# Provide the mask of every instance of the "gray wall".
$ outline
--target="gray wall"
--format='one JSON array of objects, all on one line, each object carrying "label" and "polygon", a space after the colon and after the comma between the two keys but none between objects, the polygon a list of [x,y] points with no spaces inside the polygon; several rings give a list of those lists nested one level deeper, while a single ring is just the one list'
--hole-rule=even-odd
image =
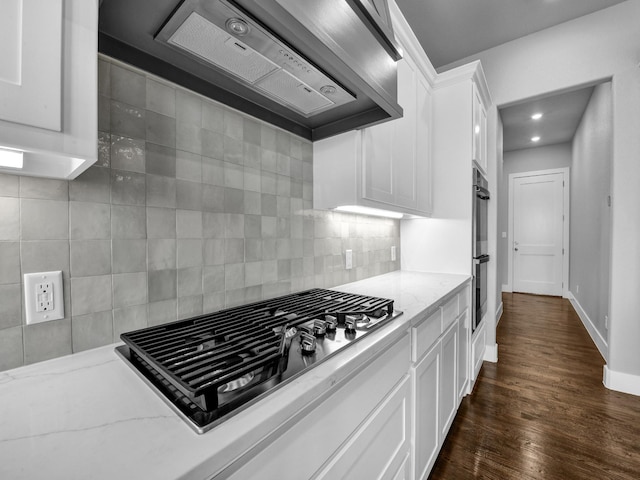
[{"label": "gray wall", "polygon": [[608,341],[604,318],[608,314],[609,308],[610,241],[611,229],[611,210],[607,203],[607,198],[611,192],[611,168],[613,152],[613,124],[611,82],[607,82],[596,87],[584,114],[573,141],[573,158],[571,175],[570,290],[605,341]]},{"label": "gray wall", "polygon": [[498,247],[500,275],[503,285],[510,285],[512,280],[508,278],[508,258],[510,251],[507,238],[502,238],[502,232],[508,232],[509,175],[515,173],[570,167],[572,160],[572,148],[570,143],[558,144],[507,152],[503,154],[502,180],[499,188],[498,217]]},{"label": "gray wall", "polygon": [[[312,210],[312,145],[306,141],[151,76],[102,57],[99,63],[99,162],[72,182],[0,174],[0,371],[118,341],[119,333],[306,288],[333,286],[398,269],[400,257],[391,263],[390,246],[399,244],[399,221]],[[25,326],[21,274],[62,269],[65,295],[65,319]],[[345,271],[342,254],[348,248],[354,251],[354,269]]]}]

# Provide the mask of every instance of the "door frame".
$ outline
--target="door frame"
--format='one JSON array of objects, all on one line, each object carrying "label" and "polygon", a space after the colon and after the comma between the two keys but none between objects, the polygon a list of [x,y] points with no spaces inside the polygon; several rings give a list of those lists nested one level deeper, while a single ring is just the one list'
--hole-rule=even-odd
[{"label": "door frame", "polygon": [[513,291],[513,240],[514,187],[514,182],[516,178],[522,178],[552,174],[562,173],[564,182],[563,195],[563,213],[564,217],[563,228],[563,279],[562,296],[568,299],[569,287],[569,255],[570,197],[570,167],[552,169],[515,173],[509,174],[508,193],[508,239],[507,243],[508,253],[508,283],[505,287],[504,291],[509,292]]}]

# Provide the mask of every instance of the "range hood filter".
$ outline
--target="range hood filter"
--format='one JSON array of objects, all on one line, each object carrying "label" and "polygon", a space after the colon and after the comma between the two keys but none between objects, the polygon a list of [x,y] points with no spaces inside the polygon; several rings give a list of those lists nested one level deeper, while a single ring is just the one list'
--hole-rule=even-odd
[{"label": "range hood filter", "polygon": [[[303,116],[308,117],[355,100],[356,98],[305,59],[257,24],[229,5],[219,1],[216,8],[198,10],[199,3],[186,1],[176,10],[155,39],[196,57],[200,61],[212,65],[241,80],[257,91],[279,103],[293,109]],[[247,27],[242,29],[232,28],[236,23]]]}]

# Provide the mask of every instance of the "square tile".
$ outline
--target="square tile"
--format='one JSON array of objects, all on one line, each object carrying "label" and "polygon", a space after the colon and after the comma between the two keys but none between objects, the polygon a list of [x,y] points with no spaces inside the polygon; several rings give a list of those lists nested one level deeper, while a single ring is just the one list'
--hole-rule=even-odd
[{"label": "square tile", "polygon": [[262,238],[262,217],[258,215],[244,215],[244,237],[248,239],[251,238]]},{"label": "square tile", "polygon": [[266,194],[262,193],[261,196],[261,214],[264,216],[273,216],[273,217],[277,216],[277,197],[274,195]]},{"label": "square tile", "polygon": [[19,197],[20,180],[21,176],[0,173],[0,195],[3,197]]},{"label": "square tile", "polygon": [[[176,281],[177,273],[175,269],[168,270],[148,271],[148,298],[150,303],[166,300],[175,299],[177,294]],[[150,314],[149,318],[150,322],[153,321]]]},{"label": "square tile", "polygon": [[24,364],[23,340],[23,330],[21,326],[9,328],[0,330],[0,352],[3,352],[0,356],[0,371],[3,371],[21,366]]},{"label": "square tile", "polygon": [[195,182],[203,182],[203,172],[202,157],[198,154],[191,153],[187,151],[177,150],[176,153],[176,177],[179,179],[189,180]]},{"label": "square tile", "polygon": [[146,109],[171,117],[175,118],[176,112],[176,98],[175,89],[163,83],[147,78],[146,81]]},{"label": "square tile", "polygon": [[110,97],[111,95],[111,86],[110,71],[111,63],[105,60],[99,59],[98,62],[98,94]]},{"label": "square tile", "polygon": [[202,217],[203,215],[201,211],[181,210],[176,210],[176,230],[177,238],[202,238],[203,234],[203,224]]},{"label": "square tile", "polygon": [[261,219],[262,227],[261,225],[262,237],[265,238],[275,238],[277,231],[277,218],[269,216],[262,216]]},{"label": "square tile", "polygon": [[302,158],[302,143],[301,139],[295,136],[291,136],[290,143],[290,156],[293,158],[301,160]]},{"label": "square tile", "polygon": [[244,263],[236,263],[232,264],[225,264],[225,291],[227,291],[239,288],[245,288],[245,278]]},{"label": "square tile", "polygon": [[276,132],[275,128],[265,124],[261,124],[261,144],[262,148],[268,150],[276,152]]},{"label": "square tile", "polygon": [[98,131],[98,157],[96,162],[92,167],[110,167],[111,163],[111,134],[104,131]]},{"label": "square tile", "polygon": [[256,145],[261,145],[261,124],[255,120],[244,117],[243,120],[243,130],[242,128],[243,138],[244,142],[247,142]]},{"label": "square tile", "polygon": [[138,173],[121,170],[117,170],[111,169],[111,200],[112,204],[136,205],[145,205],[146,201],[146,177],[143,173]]},{"label": "square tile", "polygon": [[176,238],[176,210],[171,208],[167,208],[147,207],[146,211],[147,227],[147,236],[149,239],[154,238]]},{"label": "square tile", "polygon": [[175,178],[176,174],[176,151],[174,147],[167,146],[154,143],[147,142],[145,149],[145,163],[146,173],[151,174]]},{"label": "square tile", "polygon": [[299,181],[303,180],[303,163],[300,159],[290,158],[290,176],[291,178]]},{"label": "square tile", "polygon": [[127,306],[145,304],[147,303],[147,273],[143,272],[133,273],[113,274],[113,304],[114,308],[118,308]]},{"label": "square tile", "polygon": [[203,295],[195,295],[197,296],[178,297],[178,319],[185,319],[200,315],[203,313]]},{"label": "square tile", "polygon": [[287,132],[282,131],[278,130],[276,133],[276,152],[285,155],[290,156],[291,135]]},{"label": "square tile", "polygon": [[[256,192],[261,192],[261,171],[258,169],[247,167],[245,166],[243,170],[243,185],[244,189],[249,191]],[[232,186],[231,184],[226,186]]]},{"label": "square tile", "polygon": [[277,261],[278,280],[286,280],[291,278],[291,260],[286,259],[282,259]]},{"label": "square tile", "polygon": [[69,199],[73,201],[79,201],[103,203],[110,203],[110,168],[92,166],[75,179],[69,183]]},{"label": "square tile", "polygon": [[261,261],[257,261],[255,262],[249,262],[245,264],[245,285],[248,287],[262,284],[262,267],[263,265]]},{"label": "square tile", "polygon": [[239,189],[224,187],[224,213],[240,214],[244,213],[244,191]]},{"label": "square tile", "polygon": [[23,198],[20,203],[21,207],[21,237],[23,240],[58,239],[69,239],[69,204],[65,201],[27,199]]},{"label": "square tile", "polygon": [[111,101],[109,97],[100,95],[98,97],[98,129],[102,131],[110,131],[111,127]]},{"label": "square tile", "polygon": [[261,194],[257,192],[248,191],[244,190],[244,213],[247,214],[257,215],[261,215],[262,211],[261,198]]},{"label": "square tile", "polygon": [[113,341],[115,342],[120,341],[120,334],[142,329],[147,327],[147,304],[139,305],[113,309]]},{"label": "square tile", "polygon": [[208,239],[204,240],[203,253],[203,260],[205,265],[221,265],[225,263],[224,239],[218,238],[213,239]]},{"label": "square tile", "polygon": [[117,135],[139,139],[144,139],[146,136],[146,125],[145,116],[146,112],[144,109],[111,100],[110,105],[110,132]]},{"label": "square tile", "polygon": [[177,265],[179,268],[199,266],[203,265],[203,243],[201,239],[179,239],[177,242]]},{"label": "square tile", "polygon": [[147,241],[144,239],[114,239],[111,241],[112,255],[112,272],[115,274],[121,273],[144,272],[147,270]]},{"label": "square tile", "polygon": [[211,158],[222,160],[224,159],[224,142],[222,133],[206,130],[201,130],[201,151],[202,155]]},{"label": "square tile", "polygon": [[176,89],[176,120],[180,123],[195,125],[201,127],[202,123],[202,100],[194,94],[181,89]]},{"label": "square tile", "polygon": [[30,364],[70,354],[72,353],[71,332],[71,320],[67,318],[37,324],[27,325],[23,328],[25,364]]},{"label": "square tile", "polygon": [[203,210],[206,212],[220,213],[224,212],[225,187],[204,184],[202,188],[203,188]]},{"label": "square tile", "polygon": [[211,293],[203,295],[203,311],[208,313],[213,312],[217,312],[225,307],[225,297],[224,290],[220,292]]},{"label": "square tile", "polygon": [[203,293],[223,292],[225,289],[225,270],[224,266],[220,265],[221,266],[208,266],[204,267],[203,274]]},{"label": "square tile", "polygon": [[225,214],[225,234],[226,238],[244,238],[245,234],[244,229],[245,222],[244,219],[244,215],[238,214]]},{"label": "square tile", "polygon": [[291,181],[290,177],[282,175],[277,175],[276,180],[277,191],[276,189],[277,196],[286,197],[291,196]]},{"label": "square tile", "polygon": [[224,162],[224,186],[239,189],[244,189],[244,168],[240,165]]},{"label": "square tile", "polygon": [[261,152],[261,168],[263,172],[277,173],[277,155],[275,151],[263,149]]},{"label": "square tile", "polygon": [[225,240],[225,263],[235,263],[244,262],[244,239],[238,238],[231,238]]},{"label": "square tile", "polygon": [[74,353],[91,349],[110,344],[113,340],[113,323],[111,310],[102,312],[72,317],[71,323],[72,327],[72,347]]},{"label": "square tile", "polygon": [[116,100],[127,104],[145,108],[146,104],[146,79],[144,75],[138,73],[118,65],[112,64],[110,68],[111,97]]},{"label": "square tile", "polygon": [[108,240],[74,240],[70,242],[70,257],[71,277],[77,277],[103,275],[111,273],[111,242]]},{"label": "square tile", "polygon": [[148,267],[149,271],[156,270],[161,270],[176,269],[176,240],[172,239],[149,239],[147,243],[148,253]]},{"label": "square tile", "polygon": [[20,197],[25,198],[57,200],[65,201],[69,200],[69,182],[65,180],[61,180],[24,176],[20,176]]},{"label": "square tile", "polygon": [[145,173],[145,165],[146,141],[139,139],[135,139],[117,135],[111,135],[111,168],[141,173]]},{"label": "square tile", "polygon": [[262,268],[263,274],[263,283],[275,283],[278,279],[278,275],[277,260],[270,260],[266,261],[263,261],[263,270]]},{"label": "square tile", "polygon": [[244,127],[243,116],[236,111],[225,107],[223,115],[223,123],[224,129],[223,133],[227,136],[237,139],[242,140],[244,135],[243,128]]},{"label": "square tile", "polygon": [[177,293],[178,297],[181,297],[197,295],[202,295],[202,286],[203,280],[202,267],[198,266],[196,267],[180,268],[177,272]]},{"label": "square tile", "polygon": [[225,182],[225,177],[224,173],[225,161],[203,156],[202,159],[202,182],[207,184],[220,186],[224,186]]},{"label": "square tile", "polygon": [[71,315],[75,316],[104,311],[112,309],[112,294],[111,275],[103,275],[101,276],[81,277],[71,278],[71,302],[72,308]]},{"label": "square tile", "polygon": [[269,238],[263,239],[262,246],[263,256],[263,260],[274,260],[277,258],[276,243],[276,238]]},{"label": "square tile", "polygon": [[172,148],[176,148],[176,122],[175,118],[164,115],[151,111],[147,111],[145,116],[146,118],[146,140],[154,144],[163,145]]},{"label": "square tile", "polygon": [[111,207],[107,204],[83,202],[69,202],[69,237],[72,239],[106,239],[110,238],[111,232]]},{"label": "square tile", "polygon": [[201,211],[203,198],[202,189],[202,184],[183,180],[176,180],[176,203],[178,208],[188,210],[196,210]]},{"label": "square tile", "polygon": [[157,175],[146,175],[146,200],[147,206],[154,207],[176,208],[176,182],[175,178]]},{"label": "square tile", "polygon": [[245,238],[245,261],[249,262],[262,260],[262,240],[258,238]]},{"label": "square tile", "polygon": [[205,212],[203,215],[203,238],[225,238],[225,230],[226,218],[225,214],[219,213],[214,213]]},{"label": "square tile", "polygon": [[20,242],[0,242],[0,284],[21,283],[20,256]]},{"label": "square tile", "polygon": [[262,151],[260,146],[249,143],[245,141],[243,146],[244,152],[244,166],[260,170],[262,167]]},{"label": "square tile", "polygon": [[70,273],[70,254],[69,242],[65,240],[63,241],[23,241],[20,246],[21,250],[21,254],[22,274],[29,273],[34,273],[59,270],[63,272],[63,277],[69,277]]},{"label": "square tile", "polygon": [[11,327],[22,325],[22,307],[21,284],[17,283],[18,284],[12,284],[0,285],[0,304],[2,307],[0,310],[0,330]]},{"label": "square tile", "polygon": [[200,126],[182,123],[178,123],[176,126],[175,143],[176,148],[185,151],[200,155],[203,151],[202,143],[203,130],[199,127]]},{"label": "square tile", "polygon": [[111,228],[112,238],[146,238],[146,208],[141,206],[113,205],[111,207],[111,216],[112,226]]},{"label": "square tile", "polygon": [[223,135],[223,159],[224,161],[241,165],[243,164],[244,145],[242,139],[237,139],[227,135]]},{"label": "square tile", "polygon": [[261,177],[261,193],[267,194],[276,195],[278,190],[277,189],[277,175],[272,173],[263,171]]},{"label": "square tile", "polygon": [[161,301],[150,303],[149,302],[147,310],[148,312],[147,317],[149,326],[160,325],[177,320],[177,299],[171,299],[169,300]]},{"label": "square tile", "polygon": [[209,102],[203,102],[202,109],[202,128],[211,131],[221,133],[223,132],[223,114],[224,110],[222,106]]}]

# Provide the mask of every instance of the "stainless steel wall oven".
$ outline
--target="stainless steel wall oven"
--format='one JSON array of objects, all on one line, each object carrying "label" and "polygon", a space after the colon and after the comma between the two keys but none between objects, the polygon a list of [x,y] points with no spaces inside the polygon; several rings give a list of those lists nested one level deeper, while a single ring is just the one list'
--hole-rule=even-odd
[{"label": "stainless steel wall oven", "polygon": [[488,204],[490,197],[487,180],[478,169],[473,168],[473,193],[474,197],[473,212],[473,236],[474,240],[473,251],[473,285],[474,307],[472,326],[472,332],[479,326],[487,309],[487,269],[489,260],[488,249]]}]

